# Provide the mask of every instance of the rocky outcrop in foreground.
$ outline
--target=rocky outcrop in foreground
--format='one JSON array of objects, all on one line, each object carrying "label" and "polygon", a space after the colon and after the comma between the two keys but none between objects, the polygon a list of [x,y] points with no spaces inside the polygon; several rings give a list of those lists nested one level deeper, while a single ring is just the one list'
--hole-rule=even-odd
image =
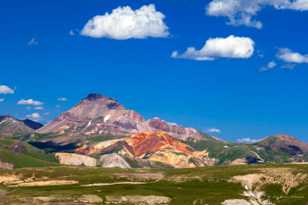
[{"label": "rocky outcrop in foreground", "polygon": [[94,158],[87,156],[78,154],[70,153],[56,153],[55,155],[57,159],[58,159],[60,164],[67,165],[82,166],[93,167],[97,166],[97,160]]},{"label": "rocky outcrop in foreground", "polygon": [[101,156],[99,161],[101,166],[107,168],[131,168],[131,166],[127,163],[123,157],[118,154],[114,153],[110,154],[103,155]]},{"label": "rocky outcrop in foreground", "polygon": [[104,201],[108,204],[125,204],[144,205],[166,205],[170,203],[171,202],[171,198],[164,196],[156,196],[152,195],[148,196],[136,195],[132,195],[128,196],[106,196],[106,201]]}]

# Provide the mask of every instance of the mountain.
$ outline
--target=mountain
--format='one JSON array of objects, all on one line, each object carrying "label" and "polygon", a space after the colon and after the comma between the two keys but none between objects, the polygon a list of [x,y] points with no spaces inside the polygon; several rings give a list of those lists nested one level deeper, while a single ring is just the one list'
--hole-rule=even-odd
[{"label": "mountain", "polygon": [[253,146],[255,146],[257,150],[260,155],[261,156],[265,158],[269,161],[282,162],[295,162],[308,161],[308,144],[304,143],[305,142],[300,141],[294,137],[286,135],[276,135],[278,136],[273,136],[266,138],[261,141],[254,144]]},{"label": "mountain", "polygon": [[260,141],[252,144],[244,144],[227,142],[218,140],[212,137],[205,135],[203,139],[197,142],[191,141],[191,140],[187,142],[196,150],[201,150],[206,149],[209,153],[209,157],[216,158],[219,164],[243,164],[266,163],[280,163],[299,162],[308,161],[308,144],[300,141],[293,137],[286,135],[279,135],[267,137]]},{"label": "mountain", "polygon": [[[108,161],[112,162],[110,158],[121,162],[121,166],[127,164],[131,167],[146,167],[144,166],[156,167],[155,163],[162,166],[180,168],[186,168],[201,167],[214,164],[214,161],[208,157],[208,153],[206,150],[196,151],[191,147],[183,142],[162,131],[156,131],[154,132],[143,132],[132,135],[128,137],[87,144],[77,148],[74,152],[78,154],[90,156],[96,158],[100,158],[102,163],[106,166],[109,165],[103,162]],[[65,156],[67,161],[72,161],[68,156],[61,154]],[[77,158],[73,154],[70,158]],[[80,159],[85,158],[80,155]],[[62,158],[61,161],[66,161]],[[74,163],[79,163],[75,161]]]},{"label": "mountain", "polygon": [[66,112],[62,114],[54,120],[42,128],[38,130],[38,133],[42,135],[53,135],[52,141],[59,143],[70,143],[77,142],[86,138],[98,136],[107,136],[105,135],[122,137],[141,132],[148,131],[163,131],[179,139],[184,140],[193,139],[198,140],[202,139],[202,135],[196,129],[183,127],[173,123],[169,123],[158,118],[146,120],[138,113],[136,111],[127,109],[112,98],[106,97],[96,93],[90,94],[78,104]]},{"label": "mountain", "polygon": [[33,133],[36,129],[40,128],[43,126],[41,124],[28,119],[24,120],[19,120],[11,116],[0,116],[0,137],[13,137],[17,138],[26,137]]},{"label": "mountain", "polygon": [[[196,129],[183,127],[173,123],[167,122],[158,118],[146,119],[140,114],[133,110],[128,109],[113,99],[96,93],[90,94],[69,110],[63,113],[44,127],[40,124],[29,120],[18,120],[10,116],[0,116],[0,136],[29,141],[30,144],[49,152],[58,153],[57,157],[62,163],[87,164],[87,160],[93,161],[98,160],[98,164],[107,167],[117,166],[122,168],[135,167],[198,167],[214,164],[240,164],[308,162],[308,145],[291,136],[283,135],[271,136],[253,144],[244,144],[227,142],[197,131]],[[85,162],[75,162],[82,158]],[[70,152],[78,155],[70,156]]]}]

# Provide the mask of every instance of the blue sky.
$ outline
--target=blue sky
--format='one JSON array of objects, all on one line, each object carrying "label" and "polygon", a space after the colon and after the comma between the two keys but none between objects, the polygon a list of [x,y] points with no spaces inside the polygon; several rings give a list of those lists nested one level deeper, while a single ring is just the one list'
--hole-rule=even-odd
[{"label": "blue sky", "polygon": [[[308,34],[308,2],[304,0],[291,1],[285,0],[253,1],[233,0],[193,1],[183,0],[131,1],[125,0],[104,1],[100,0],[82,1],[78,0],[50,1],[31,0],[33,1],[12,0],[3,2],[0,11],[0,70],[0,114],[11,114],[20,118],[31,117],[47,122],[76,103],[90,92],[98,92],[116,99],[127,107],[136,110],[148,118],[155,116],[187,126],[195,127],[204,131],[213,128],[218,128],[221,132],[214,134],[229,141],[241,138],[260,138],[268,135],[285,133],[296,136],[308,142]],[[112,25],[105,25],[106,21],[114,22],[115,16],[113,9],[118,8],[119,13],[123,12],[124,6],[128,6],[132,13],[140,15],[130,31],[121,27],[122,16]],[[100,15],[94,26],[86,28],[87,23],[96,15]],[[142,24],[144,18],[152,18],[153,21]],[[186,52],[187,47],[194,47],[193,52]],[[144,5],[146,9],[139,13]],[[60,97],[68,99],[59,101]],[[143,14],[149,12],[150,17]],[[177,55],[171,56],[177,50]]]}]

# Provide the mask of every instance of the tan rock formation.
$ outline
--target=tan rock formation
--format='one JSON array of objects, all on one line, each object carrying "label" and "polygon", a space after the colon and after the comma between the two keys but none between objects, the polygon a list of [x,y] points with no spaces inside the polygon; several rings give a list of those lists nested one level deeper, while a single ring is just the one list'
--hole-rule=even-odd
[{"label": "tan rock formation", "polygon": [[106,200],[105,203],[110,204],[125,204],[144,205],[166,205],[170,203],[171,202],[171,198],[164,196],[156,196],[152,195],[146,196],[137,195],[134,195],[130,196],[106,196]]},{"label": "tan rock formation", "polygon": [[55,155],[57,159],[58,159],[60,164],[64,165],[68,165],[81,166],[81,165],[89,167],[93,167],[97,166],[97,160],[94,158],[87,156],[78,154],[70,153],[56,153]]},{"label": "tan rock formation", "polygon": [[100,160],[100,165],[105,168],[131,168],[131,166],[127,163],[123,157],[118,154],[114,153],[110,154],[103,155],[101,156],[99,162]]}]

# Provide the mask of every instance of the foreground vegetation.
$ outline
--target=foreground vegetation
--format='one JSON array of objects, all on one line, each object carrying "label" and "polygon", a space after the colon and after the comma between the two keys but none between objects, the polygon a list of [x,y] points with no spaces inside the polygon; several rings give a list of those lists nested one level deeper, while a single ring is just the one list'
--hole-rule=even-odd
[{"label": "foreground vegetation", "polygon": [[[171,199],[170,205],[217,205],[228,199],[247,199],[247,196],[243,196],[244,187],[239,183],[231,182],[230,179],[235,176],[260,173],[266,170],[275,171],[282,170],[282,173],[302,174],[302,176],[308,175],[308,165],[264,165],[262,166],[222,166],[192,169],[116,169],[91,168],[79,167],[63,167],[31,168],[16,169],[9,171],[0,171],[0,181],[2,176],[18,176],[21,182],[7,183],[0,186],[0,194],[3,194],[0,204],[33,204],[34,197],[50,197],[54,196],[57,200],[57,204],[74,204],[90,204],[88,203],[77,202],[80,197],[86,195],[94,195],[99,197],[103,200],[109,196],[128,196],[132,195],[137,196],[165,196]],[[275,204],[288,205],[286,204],[307,205],[308,199],[308,179],[306,178],[296,186],[291,188],[288,193],[283,192],[282,186],[285,184],[265,184],[262,188],[266,193],[265,197]],[[59,185],[47,185],[41,186],[35,185],[25,186],[25,182],[40,181],[48,181],[50,180],[58,180]],[[64,180],[77,183],[61,185]],[[120,183],[121,184],[107,184],[110,183]]]}]

